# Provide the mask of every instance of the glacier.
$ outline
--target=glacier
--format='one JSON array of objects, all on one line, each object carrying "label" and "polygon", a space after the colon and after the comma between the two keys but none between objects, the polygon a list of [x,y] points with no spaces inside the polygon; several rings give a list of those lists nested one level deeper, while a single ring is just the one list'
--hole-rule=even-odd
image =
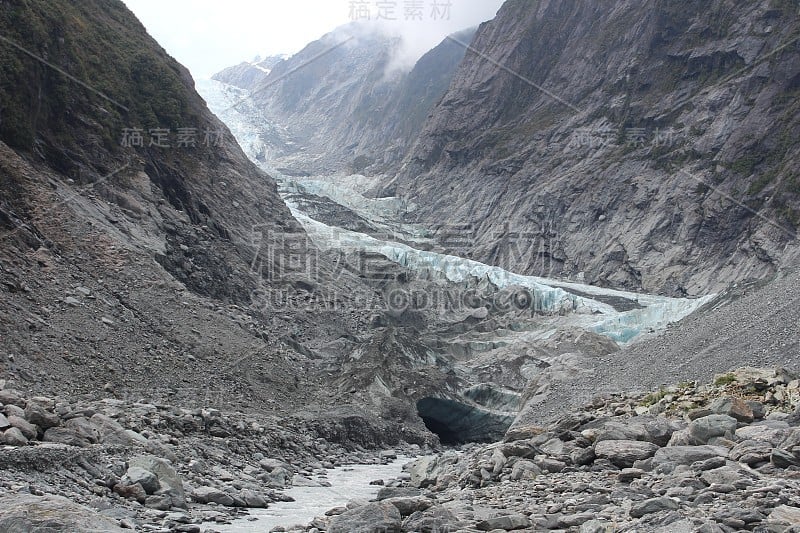
[{"label": "glacier", "polygon": [[[400,215],[410,208],[400,198],[369,198],[359,193],[374,184],[374,179],[364,176],[318,176],[299,178],[286,176],[268,164],[270,153],[266,139],[280,134],[280,129],[269,122],[249,99],[246,91],[212,80],[199,80],[196,87],[210,107],[231,130],[248,156],[260,167],[275,178],[285,202],[317,247],[323,250],[377,253],[410,270],[435,274],[456,285],[484,280],[498,289],[521,288],[530,291],[536,304],[536,311],[554,317],[543,335],[550,333],[559,325],[568,325],[603,335],[620,344],[629,343],[681,320],[716,298],[716,293],[694,299],[668,297],[610,289],[569,281],[524,275],[461,257],[418,249],[406,243],[430,243],[430,237],[424,227],[399,222]],[[399,238],[402,243],[328,225],[310,217],[293,198],[299,195],[323,196],[368,220],[373,226]],[[620,311],[604,301],[610,298],[629,301],[634,309]]]}]

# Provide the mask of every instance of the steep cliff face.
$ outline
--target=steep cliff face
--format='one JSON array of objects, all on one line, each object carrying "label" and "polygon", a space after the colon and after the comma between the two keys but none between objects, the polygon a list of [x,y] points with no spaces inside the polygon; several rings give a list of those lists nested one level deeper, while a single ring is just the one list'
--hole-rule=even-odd
[{"label": "steep cliff face", "polygon": [[[399,163],[433,107],[449,85],[452,74],[464,55],[464,48],[448,40],[422,57],[409,73],[394,67],[402,46],[401,38],[390,36],[362,24],[353,23],[342,27],[312,43],[293,57],[274,66],[268,76],[253,85],[244,79],[253,73],[251,69],[233,76],[229,69],[216,75],[215,79],[251,90],[254,100],[268,121],[285,132],[268,141],[273,161],[301,172],[362,172],[368,168],[379,173]],[[472,29],[458,35],[461,40],[471,41],[473,33]]]},{"label": "steep cliff face", "polygon": [[508,0],[495,19],[481,26],[444,97],[432,112],[400,172],[379,192],[400,195],[417,205],[415,218],[451,232],[452,225],[469,226],[471,246],[462,253],[518,271],[583,279],[588,282],[672,294],[700,294],[741,278],[764,276],[796,257],[796,228],[800,218],[797,139],[800,132],[800,21],[795,3],[770,0],[743,3],[724,0],[680,2],[573,2]]}]

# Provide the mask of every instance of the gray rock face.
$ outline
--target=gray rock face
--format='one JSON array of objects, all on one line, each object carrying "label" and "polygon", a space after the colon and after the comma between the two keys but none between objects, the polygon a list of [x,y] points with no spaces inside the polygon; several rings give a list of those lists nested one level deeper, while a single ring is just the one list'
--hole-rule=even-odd
[{"label": "gray rock face", "polygon": [[60,532],[79,531],[83,533],[124,533],[126,530],[119,527],[116,521],[105,517],[94,511],[76,504],[65,498],[56,496],[38,496],[18,494],[19,495],[6,495],[0,498],[0,531],[15,532]]},{"label": "gray rock face", "polygon": [[328,529],[328,533],[401,533],[401,515],[396,506],[386,502],[374,502],[347,511],[333,518]]},{"label": "gray rock face", "polygon": [[[433,111],[397,177],[388,181],[381,192],[397,194],[418,207],[417,218],[436,224],[446,212],[449,223],[470,223],[478,229],[471,255],[513,270],[570,277],[582,273],[587,281],[674,294],[700,294],[742,278],[749,267],[763,275],[775,269],[777,263],[793,264],[797,249],[784,250],[783,243],[791,241],[795,222],[781,217],[774,229],[771,202],[776,194],[797,209],[797,199],[790,199],[788,176],[796,171],[796,146],[768,161],[759,156],[757,147],[779,141],[782,131],[797,131],[796,117],[777,103],[792,93],[800,57],[795,49],[791,59],[767,66],[756,59],[786,41],[796,28],[796,9],[772,10],[767,2],[737,4],[735,18],[742,22],[716,34],[704,34],[702,28],[713,26],[712,15],[725,4],[720,0],[712,3],[693,1],[677,11],[663,5],[651,12],[635,1],[592,6],[551,2],[534,7],[524,2],[506,2],[495,19],[481,27],[472,44],[483,54],[467,54],[439,105]],[[701,253],[686,236],[704,234]],[[770,222],[759,218],[746,205],[750,200]],[[698,68],[715,74],[710,78],[697,78]],[[672,142],[665,142],[664,131],[675,131]],[[694,151],[696,157],[682,160],[678,154]],[[498,69],[496,60],[516,75]],[[748,243],[735,251],[733,242]],[[509,233],[526,235],[518,240]]]}]

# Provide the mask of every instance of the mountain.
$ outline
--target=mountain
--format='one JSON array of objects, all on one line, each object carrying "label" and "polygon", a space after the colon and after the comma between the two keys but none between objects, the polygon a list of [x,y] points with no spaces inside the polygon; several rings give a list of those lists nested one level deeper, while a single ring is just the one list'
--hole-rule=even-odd
[{"label": "mountain", "polygon": [[735,280],[764,277],[797,260],[796,231],[800,218],[797,138],[800,131],[800,59],[797,44],[800,28],[795,4],[770,0],[740,3],[725,0],[645,3],[622,0],[604,3],[508,0],[493,20],[482,25],[440,102],[432,111],[397,175],[385,181],[378,194],[400,196],[419,207],[410,219],[446,229],[457,223],[475,229],[472,257],[521,272],[581,279],[589,283],[677,295],[696,295],[719,290]]},{"label": "mountain", "polygon": [[[6,376],[19,386],[34,386],[41,393],[100,394],[203,403],[205,394],[214,394],[228,404],[269,409],[316,402],[320,389],[300,346],[310,338],[323,342],[363,328],[372,320],[368,304],[376,293],[347,274],[338,274],[326,294],[311,301],[312,281],[323,283],[331,268],[321,259],[310,272],[305,260],[316,256],[303,231],[277,193],[275,182],[248,160],[225,125],[208,110],[187,70],[166,54],[120,1],[92,0],[84,2],[35,0],[6,4],[0,13],[0,218],[0,349]],[[350,311],[339,312],[326,298],[334,299]]]},{"label": "mountain", "polygon": [[[403,157],[430,110],[439,100],[449,84],[452,74],[464,55],[464,48],[447,40],[423,56],[409,73],[396,66],[402,50],[402,40],[361,23],[351,23],[327,34],[290,58],[275,65],[267,76],[253,75],[253,67],[233,67],[215,75],[214,79],[251,90],[253,100],[268,121],[275,126],[285,130],[284,137],[272,140],[275,157],[286,167],[302,173],[361,172],[369,167],[378,172],[397,164]],[[459,33],[459,39],[471,40],[474,30]]]},{"label": "mountain", "polygon": [[212,79],[240,88],[249,90],[256,86],[266,78],[277,64],[287,59],[287,56],[282,55],[278,56],[270,56],[265,59],[252,62],[243,62],[237,65],[227,68],[212,76]]}]

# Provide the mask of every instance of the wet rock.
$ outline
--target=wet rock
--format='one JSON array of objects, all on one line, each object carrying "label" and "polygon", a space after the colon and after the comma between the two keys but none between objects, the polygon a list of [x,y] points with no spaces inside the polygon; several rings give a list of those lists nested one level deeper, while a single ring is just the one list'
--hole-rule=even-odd
[{"label": "wet rock", "polygon": [[398,509],[392,504],[382,501],[367,504],[347,511],[333,518],[330,523],[327,533],[400,533],[402,518]]}]

